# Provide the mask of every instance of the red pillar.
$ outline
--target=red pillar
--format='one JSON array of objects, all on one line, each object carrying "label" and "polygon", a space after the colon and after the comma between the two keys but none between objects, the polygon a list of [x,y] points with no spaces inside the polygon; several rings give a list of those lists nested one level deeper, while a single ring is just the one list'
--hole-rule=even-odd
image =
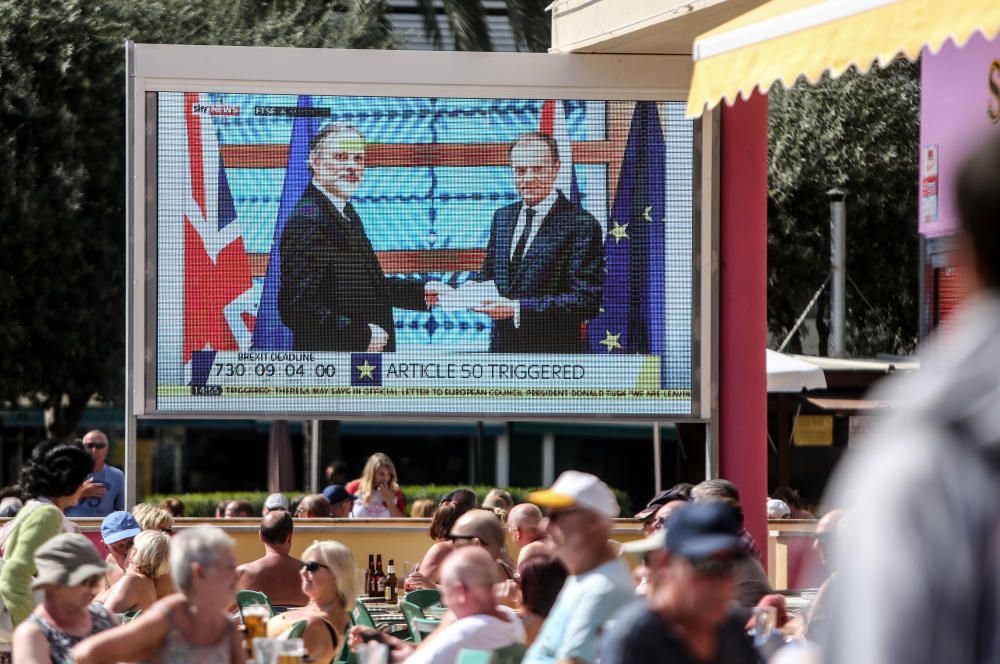
[{"label": "red pillar", "polygon": [[747,526],[766,556],[767,530],[766,513],[767,472],[766,317],[767,185],[767,97],[756,93],[749,99],[728,107],[724,103],[721,117],[719,331],[719,452],[720,476],[738,484]]}]

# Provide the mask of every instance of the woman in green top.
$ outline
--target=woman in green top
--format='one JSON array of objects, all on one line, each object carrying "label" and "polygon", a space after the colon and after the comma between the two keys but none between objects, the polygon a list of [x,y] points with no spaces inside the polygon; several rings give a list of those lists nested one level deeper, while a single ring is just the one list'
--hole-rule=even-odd
[{"label": "woman in green top", "polygon": [[79,502],[82,486],[93,465],[93,458],[78,445],[47,441],[38,445],[22,468],[20,484],[25,495],[30,499],[21,510],[12,525],[5,528],[4,539],[0,541],[4,562],[0,575],[0,600],[9,612],[14,627],[27,618],[33,610],[33,600],[30,586],[36,571],[34,556],[36,550],[44,543],[65,530],[63,510]]}]

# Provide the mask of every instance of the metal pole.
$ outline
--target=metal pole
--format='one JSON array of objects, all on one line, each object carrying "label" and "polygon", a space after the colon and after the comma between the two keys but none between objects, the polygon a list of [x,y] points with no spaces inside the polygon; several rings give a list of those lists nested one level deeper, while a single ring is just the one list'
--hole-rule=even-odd
[{"label": "metal pole", "polygon": [[495,486],[501,488],[510,486],[510,461],[509,438],[507,432],[498,434],[496,444],[496,457]]},{"label": "metal pole", "polygon": [[315,419],[311,421],[311,431],[309,452],[310,456],[309,492],[314,494],[319,492],[320,437],[320,420]]},{"label": "metal pole", "polygon": [[659,422],[654,422],[653,429],[654,477],[655,493],[662,491],[662,469],[661,446],[661,427]]},{"label": "metal pole", "polygon": [[135,74],[134,45],[130,39],[125,45],[126,64],[125,79],[126,118],[125,129],[126,161],[125,175],[126,179],[125,262],[125,327],[125,386],[124,403],[125,411],[124,434],[124,508],[129,511],[137,502],[137,459],[136,438],[137,432],[135,394],[133,355],[135,342],[133,325],[134,311],[134,288],[141,288],[141,284],[134,283],[134,216],[134,191],[133,180],[134,168],[132,147],[134,137],[133,104],[133,78]]},{"label": "metal pole", "polygon": [[542,485],[548,487],[554,482],[555,476],[555,435],[551,432],[546,432],[543,434],[542,447]]},{"label": "metal pole", "polygon": [[846,192],[839,189],[831,189],[826,193],[830,199],[831,224],[830,228],[832,284],[831,295],[831,330],[829,352],[830,357],[844,357],[846,348],[846,212],[845,204]]}]

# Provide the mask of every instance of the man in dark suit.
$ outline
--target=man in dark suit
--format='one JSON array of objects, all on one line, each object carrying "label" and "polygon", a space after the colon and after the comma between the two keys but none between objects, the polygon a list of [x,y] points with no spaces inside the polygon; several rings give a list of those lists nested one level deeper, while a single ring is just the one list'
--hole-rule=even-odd
[{"label": "man in dark suit", "polygon": [[361,186],[365,168],[365,141],[358,129],[345,125],[327,125],[318,133],[311,143],[309,161],[313,179],[288,218],[281,239],[281,284],[277,304],[283,322],[294,334],[294,350],[357,352],[391,352],[396,349],[392,308],[426,309],[424,285],[416,281],[386,277],[360,219],[350,200]]},{"label": "man in dark suit", "polygon": [[519,353],[583,353],[582,323],[598,314],[601,303],[604,277],[604,253],[601,227],[595,218],[554,187],[560,166],[557,144],[550,135],[531,131],[512,142],[509,156],[516,189],[522,200],[499,209],[494,215],[486,255],[476,281],[495,281],[500,298],[484,301],[472,310],[488,314],[495,321],[490,344],[490,352]]}]

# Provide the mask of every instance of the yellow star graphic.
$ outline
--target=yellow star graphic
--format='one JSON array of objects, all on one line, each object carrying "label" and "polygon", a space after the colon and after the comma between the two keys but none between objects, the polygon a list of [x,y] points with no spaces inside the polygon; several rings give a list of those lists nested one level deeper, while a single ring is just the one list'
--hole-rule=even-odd
[{"label": "yellow star graphic", "polygon": [[606,337],[598,343],[606,346],[608,353],[611,353],[615,348],[621,349],[622,347],[619,341],[621,334],[613,334],[608,330],[606,330]]},{"label": "yellow star graphic", "polygon": [[378,367],[369,363],[367,359],[365,359],[364,364],[356,366],[359,372],[359,380],[367,378],[374,380],[373,372]]},{"label": "yellow star graphic", "polygon": [[651,222],[652,220],[650,216],[650,212],[652,208],[652,206],[646,206],[643,213],[643,218],[647,221]]},{"label": "yellow star graphic", "polygon": [[628,224],[627,223],[623,225],[613,220],[614,226],[609,232],[609,235],[615,238],[616,244],[620,243],[620,240],[629,238],[627,231]]}]

